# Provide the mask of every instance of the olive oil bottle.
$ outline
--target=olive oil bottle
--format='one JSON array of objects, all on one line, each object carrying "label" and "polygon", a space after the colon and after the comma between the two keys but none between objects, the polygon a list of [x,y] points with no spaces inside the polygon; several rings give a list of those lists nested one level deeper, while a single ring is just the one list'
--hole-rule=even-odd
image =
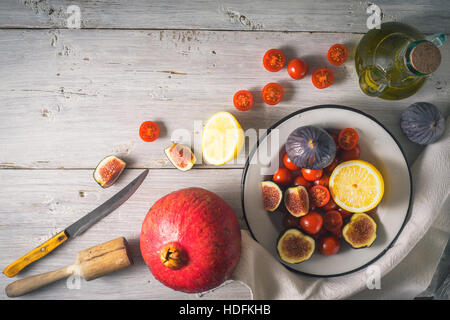
[{"label": "olive oil bottle", "polygon": [[446,34],[439,34],[426,37],[416,29],[406,24],[394,22],[382,23],[380,29],[372,29],[362,38],[355,52],[355,58],[356,70],[359,76],[359,84],[361,89],[365,94],[391,100],[397,100],[409,97],[418,91],[426,81],[430,74],[439,67],[441,60],[441,55],[438,48],[446,41]]}]

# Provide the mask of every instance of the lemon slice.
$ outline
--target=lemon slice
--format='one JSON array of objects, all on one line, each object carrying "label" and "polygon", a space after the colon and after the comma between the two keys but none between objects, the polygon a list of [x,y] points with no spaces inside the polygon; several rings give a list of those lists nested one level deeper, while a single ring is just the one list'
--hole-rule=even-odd
[{"label": "lemon slice", "polygon": [[377,206],[383,197],[384,189],[384,184],[382,176],[378,170],[371,164],[365,161],[357,160],[353,160],[339,164],[332,173],[329,180],[329,187],[331,195],[338,206],[348,211],[357,213],[362,212],[366,212]]},{"label": "lemon slice", "polygon": [[220,112],[213,115],[206,123],[202,135],[202,151],[204,160],[209,164],[218,165],[224,164],[234,159],[241,152],[244,141],[244,133],[239,123],[233,115],[227,112]]}]

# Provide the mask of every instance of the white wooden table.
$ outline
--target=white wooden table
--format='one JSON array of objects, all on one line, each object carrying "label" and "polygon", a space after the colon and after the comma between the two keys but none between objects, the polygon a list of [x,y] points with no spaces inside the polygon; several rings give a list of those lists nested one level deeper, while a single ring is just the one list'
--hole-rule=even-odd
[{"label": "white wooden table", "polygon": [[[142,221],[150,206],[160,197],[174,190],[190,186],[203,187],[219,194],[236,210],[242,228],[246,228],[240,204],[240,183],[243,164],[231,164],[220,167],[201,165],[186,173],[175,170],[162,153],[177,129],[187,129],[194,136],[200,133],[194,121],[204,121],[217,111],[231,111],[245,128],[264,129],[295,110],[314,105],[332,103],[354,107],[376,117],[398,138],[411,164],[422,149],[406,140],[398,126],[400,112],[413,102],[432,101],[448,116],[450,107],[450,45],[442,47],[443,61],[440,68],[417,94],[405,100],[390,102],[365,96],[360,92],[352,58],[341,67],[335,68],[336,84],[325,90],[317,90],[311,85],[310,76],[300,81],[291,80],[285,70],[272,75],[262,67],[262,56],[269,48],[281,48],[289,58],[303,57],[312,69],[327,65],[325,54],[330,45],[340,42],[353,49],[367,29],[366,1],[319,1],[315,0],[249,1],[149,1],[143,0],[119,1],[4,0],[0,2],[0,238],[0,259],[2,268],[91,210],[117,192],[145,168],[150,168],[149,176],[132,198],[85,233],[23,271],[16,279],[56,269],[73,262],[78,251],[122,235],[129,240],[135,264],[130,268],[91,282],[82,281],[79,286],[61,281],[23,298],[31,299],[245,299],[251,296],[242,284],[232,282],[204,295],[188,295],[168,289],[155,280],[147,269],[139,253],[139,234]],[[437,1],[378,1],[386,21],[402,21],[414,25],[425,33],[450,32],[450,7],[445,0]],[[92,178],[93,169],[102,158],[112,153],[128,161],[128,168],[113,187],[103,190]],[[259,97],[261,89],[269,81],[278,81],[285,89],[285,99],[275,107],[264,105]],[[250,89],[255,93],[256,105],[250,112],[238,112],[232,105],[232,95],[239,89]],[[158,121],[162,136],[154,143],[144,143],[138,136],[139,124],[146,120]],[[77,4],[81,13],[81,29],[67,29],[67,6]],[[0,279],[0,299],[6,299],[3,289],[12,280],[1,274]]]}]

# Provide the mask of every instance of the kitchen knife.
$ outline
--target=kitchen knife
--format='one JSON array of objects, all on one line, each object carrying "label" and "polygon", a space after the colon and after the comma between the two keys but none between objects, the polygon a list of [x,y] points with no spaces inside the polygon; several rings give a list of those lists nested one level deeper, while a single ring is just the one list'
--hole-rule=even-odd
[{"label": "kitchen knife", "polygon": [[13,277],[17,274],[24,268],[30,264],[45,256],[59,246],[69,239],[78,236],[98,221],[116,209],[132,196],[139,187],[147,176],[149,170],[147,169],[124,188],[104,203],[74,223],[22,257],[15,261],[3,270],[4,274],[9,277]]}]

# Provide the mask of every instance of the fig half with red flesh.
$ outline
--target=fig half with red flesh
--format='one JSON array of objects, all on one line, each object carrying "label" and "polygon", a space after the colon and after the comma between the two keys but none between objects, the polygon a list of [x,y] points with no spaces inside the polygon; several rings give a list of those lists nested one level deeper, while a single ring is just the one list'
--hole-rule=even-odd
[{"label": "fig half with red flesh", "polygon": [[106,188],[112,186],[126,167],[126,162],[120,159],[115,156],[111,155],[103,159],[97,166],[95,170],[93,175],[96,182],[100,184],[101,187]]},{"label": "fig half with red flesh", "polygon": [[266,211],[273,212],[278,209],[279,206],[282,200],[282,192],[279,186],[275,183],[271,181],[263,181],[261,184],[263,200],[263,204],[264,208]]},{"label": "fig half with red flesh", "polygon": [[185,145],[173,143],[170,147],[165,149],[165,153],[168,158],[174,166],[178,169],[182,171],[186,171],[191,169],[196,162],[196,158],[194,154],[189,147],[185,146]]},{"label": "fig half with red flesh", "polygon": [[299,185],[299,186],[288,188],[285,192],[284,198],[284,202],[285,206],[289,213],[296,217],[300,217],[306,215],[309,211],[309,198],[307,190],[304,186]]}]

